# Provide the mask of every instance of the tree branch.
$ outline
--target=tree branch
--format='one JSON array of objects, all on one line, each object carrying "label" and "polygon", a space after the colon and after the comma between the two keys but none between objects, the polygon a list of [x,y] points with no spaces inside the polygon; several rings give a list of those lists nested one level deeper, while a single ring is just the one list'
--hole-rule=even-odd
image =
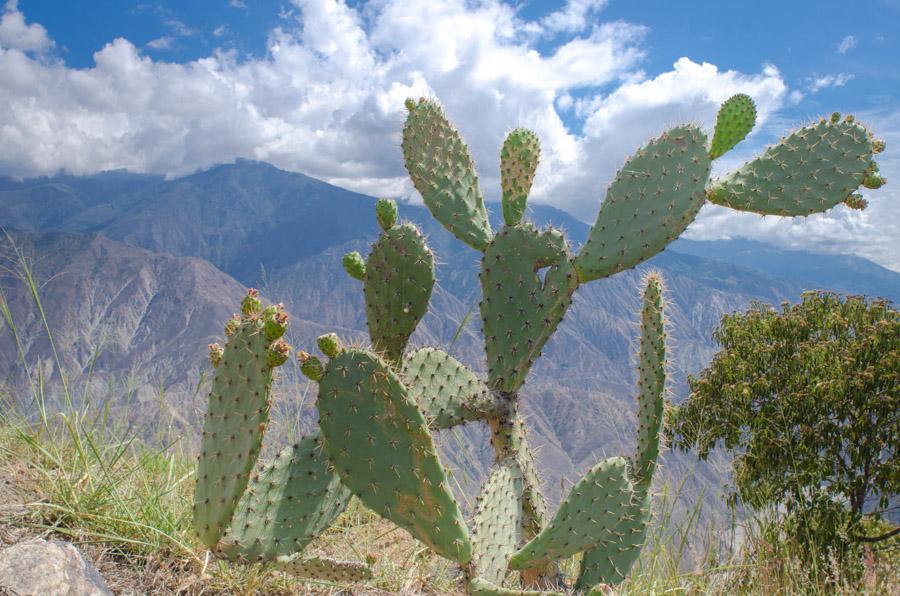
[{"label": "tree branch", "polygon": [[872,537],[866,536],[852,536],[853,540],[857,542],[871,543],[878,542],[888,539],[896,535],[900,534],[900,525],[892,530],[881,535]]}]

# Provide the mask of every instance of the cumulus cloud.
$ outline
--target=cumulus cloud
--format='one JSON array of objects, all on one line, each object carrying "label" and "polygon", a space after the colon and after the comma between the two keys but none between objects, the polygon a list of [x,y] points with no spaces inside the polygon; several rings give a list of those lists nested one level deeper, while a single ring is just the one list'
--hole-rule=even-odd
[{"label": "cumulus cloud", "polygon": [[841,54],[845,54],[851,49],[856,46],[857,42],[855,36],[851,35],[847,35],[842,39],[838,45],[837,51]]},{"label": "cumulus cloud", "polygon": [[47,51],[54,45],[45,28],[39,24],[27,24],[23,13],[18,10],[17,0],[9,0],[5,5],[3,14],[0,18],[0,50],[7,49],[13,49],[25,52],[34,52],[38,53]]},{"label": "cumulus cloud", "polygon": [[[604,3],[571,1],[561,11],[572,19],[524,21],[514,7],[497,0],[486,0],[474,6],[464,0],[423,1],[382,0],[356,9],[338,0],[295,0],[295,10],[282,13],[289,19],[269,34],[267,56],[254,59],[223,51],[180,65],[150,58],[124,38],[97,50],[92,68],[74,69],[35,54],[53,47],[40,25],[25,27],[42,33],[44,41],[16,45],[0,40],[0,174],[28,176],[66,171],[79,174],[119,168],[177,176],[238,158],[261,160],[369,194],[418,198],[405,175],[399,148],[405,97],[437,96],[470,145],[488,199],[499,198],[498,150],[508,130],[521,125],[536,129],[544,148],[532,199],[561,207],[592,222],[610,178],[635,148],[667,127],[689,120],[711,130],[719,103],[734,93],[746,92],[756,99],[762,129],[776,120],[779,108],[794,99],[776,66],[762,65],[755,74],[719,69],[716,65],[680,58],[669,71],[651,77],[640,70],[646,28],[625,22],[587,22]],[[577,29],[543,53],[534,48],[535,28]],[[691,233],[709,236],[724,216],[713,211],[703,214]],[[740,231],[767,233],[772,224],[730,219]],[[850,213],[840,227],[831,226],[838,240],[853,224],[858,232],[865,222]],[[827,237],[829,228],[799,223],[809,237]],[[25,22],[14,3],[8,3],[3,18]],[[584,124],[579,132],[570,131],[562,117]]]}]

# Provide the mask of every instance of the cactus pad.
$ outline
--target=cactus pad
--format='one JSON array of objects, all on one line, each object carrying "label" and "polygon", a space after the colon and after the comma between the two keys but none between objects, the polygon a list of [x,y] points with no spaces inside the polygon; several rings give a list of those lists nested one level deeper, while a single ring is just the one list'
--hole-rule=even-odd
[{"label": "cactus pad", "polygon": [[504,588],[481,578],[476,578],[469,583],[469,592],[471,596],[565,596],[561,593],[552,591],[536,590],[525,590]]},{"label": "cactus pad", "polygon": [[[577,287],[578,281],[564,238],[560,232],[551,228],[540,234],[531,224],[526,223],[519,226],[508,227],[497,234],[482,258],[481,282],[483,294],[481,310],[487,353],[489,383],[492,388],[507,391],[514,391],[520,387],[545,343],[556,329],[571,301],[571,296]],[[538,273],[542,268],[547,268],[542,281]]]},{"label": "cactus pad", "polygon": [[345,254],[342,260],[342,264],[346,272],[353,278],[359,280],[364,280],[366,272],[366,263],[358,251],[353,251]]},{"label": "cactus pad", "polygon": [[513,226],[517,225],[523,217],[527,204],[527,199],[529,195],[540,156],[540,145],[537,135],[529,130],[520,128],[510,132],[505,141],[501,150],[501,168],[502,206],[503,214],[506,225]]},{"label": "cactus pad", "polygon": [[[608,539],[584,553],[575,587],[577,591],[585,591],[601,583],[615,585],[624,580],[640,554],[646,535],[650,519],[651,496],[645,492],[639,503],[633,504],[629,509],[629,514],[618,523]],[[636,491],[636,497],[640,495],[640,491]]]},{"label": "cactus pad", "polygon": [[415,187],[423,198],[425,204],[437,220],[458,239],[479,250],[484,250],[492,236],[487,212],[479,186],[474,164],[468,150],[459,133],[446,118],[441,107],[435,101],[422,98],[418,101],[406,100],[409,111],[403,131],[402,149],[406,168]]},{"label": "cactus pad", "polygon": [[862,185],[869,169],[873,150],[873,138],[865,128],[854,121],[824,120],[796,131],[758,157],[714,183],[708,193],[710,202],[735,209],[763,214],[791,216],[806,215],[827,210],[842,202]]},{"label": "cactus pad", "polygon": [[273,367],[269,365],[270,343],[264,332],[256,294],[248,294],[245,302],[247,314],[229,338],[216,370],[203,429],[201,449],[196,478],[193,514],[194,526],[202,542],[210,548],[214,547],[226,529],[245,489],[260,449],[270,409]]},{"label": "cactus pad", "polygon": [[393,227],[396,224],[398,215],[398,209],[397,204],[394,200],[384,198],[378,200],[376,204],[376,219],[382,229],[386,231]]},{"label": "cactus pad", "polygon": [[393,370],[374,354],[358,349],[348,349],[330,362],[320,384],[318,403],[319,421],[329,456],[343,483],[372,510],[402,527],[444,557],[463,563],[470,561],[472,549],[464,519],[448,487],[446,474],[436,454],[434,443],[422,414]]},{"label": "cactus pad", "polygon": [[663,415],[665,379],[665,333],[663,319],[662,281],[658,274],[651,274],[647,279],[643,300],[641,331],[639,373],[637,445],[632,467],[632,474],[636,482],[645,485],[649,484],[656,467],[656,463],[659,452],[659,433]]},{"label": "cactus pad", "polygon": [[372,569],[364,563],[345,561],[338,561],[327,558],[319,557],[304,558],[300,555],[288,559],[277,561],[277,568],[298,577],[316,579],[339,583],[353,583],[360,582],[373,578]]},{"label": "cactus pad", "polygon": [[502,411],[506,405],[505,400],[494,396],[487,387],[472,371],[445,352],[434,348],[423,348],[407,354],[404,358],[401,376],[405,381],[410,395],[418,404],[431,428],[439,429],[452,427],[463,422],[481,418],[488,414]]},{"label": "cactus pad", "polygon": [[725,101],[719,109],[714,135],[709,153],[712,159],[717,159],[730,150],[747,136],[754,127],[756,118],[756,108],[752,99],[747,94],[737,94]]},{"label": "cactus pad", "polygon": [[310,540],[326,529],[345,508],[351,496],[350,492],[343,486],[327,460],[320,435],[316,433],[295,444],[285,447],[271,464],[263,466],[253,477],[235,513],[228,531],[218,545],[218,552],[230,559],[238,558],[252,562],[265,561],[292,555],[303,550]]},{"label": "cactus pad", "polygon": [[575,259],[575,264],[581,283],[604,277],[635,266],[658,253],[679,236],[694,219],[705,200],[704,188],[709,176],[710,160],[706,147],[706,136],[695,126],[679,126],[668,131],[641,149],[620,169],[608,190],[588,239]]},{"label": "cactus pad", "polygon": [[474,520],[473,550],[476,576],[501,586],[507,574],[507,563],[521,542],[522,534],[522,508],[523,486],[522,471],[514,458],[509,458],[496,465],[478,498]]},{"label": "cactus pad", "polygon": [[619,457],[608,459],[596,465],[574,486],[550,523],[541,533],[519,550],[511,559],[509,565],[513,569],[519,569],[567,557],[597,545],[607,534],[627,513],[634,492],[632,484],[628,477],[626,459]]},{"label": "cactus pad", "polygon": [[367,262],[364,288],[367,318],[371,339],[376,350],[382,351],[393,361],[399,360],[408,341],[416,326],[427,310],[435,279],[435,272],[433,255],[417,228],[411,224],[402,224],[384,232],[373,246]]}]

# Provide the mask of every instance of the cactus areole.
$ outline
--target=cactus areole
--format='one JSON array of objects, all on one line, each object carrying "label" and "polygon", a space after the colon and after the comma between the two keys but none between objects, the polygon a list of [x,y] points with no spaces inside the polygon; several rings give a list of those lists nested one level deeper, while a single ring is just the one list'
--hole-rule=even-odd
[{"label": "cactus areole", "polygon": [[[381,232],[366,258],[354,251],[341,260],[349,276],[362,282],[371,346],[346,348],[335,333],[321,336],[317,343],[323,358],[297,351],[302,372],[318,385],[319,432],[285,448],[272,462],[257,462],[271,406],[274,373],[292,351],[283,338],[289,321],[281,304],[264,308],[257,291],[252,289],[226,325],[227,346],[210,345],[210,362],[216,370],[203,431],[194,502],[194,524],[201,541],[224,559],[271,562],[290,574],[344,583],[363,582],[374,573],[365,563],[303,556],[302,550],[342,512],[352,495],[438,553],[460,565],[468,593],[490,595],[585,593],[600,585],[622,582],[639,556],[651,515],[651,480],[656,469],[664,404],[666,347],[663,280],[656,272],[644,276],[637,396],[638,427],[633,454],[599,461],[575,484],[552,517],[546,512],[539,473],[518,408],[518,393],[542,349],[564,317],[578,286],[635,267],[661,251],[688,227],[706,201],[734,209],[787,217],[822,212],[842,203],[852,208],[866,207],[860,188],[875,189],[885,184],[874,158],[885,146],[854,118],[834,115],[793,132],[742,167],[718,179],[710,180],[711,163],[739,143],[754,127],[756,112],[752,99],[740,94],[722,104],[712,140],[696,125],[674,126],[631,155],[612,181],[587,240],[575,253],[560,230],[540,230],[526,220],[527,201],[541,156],[538,137],[527,129],[514,129],[502,145],[500,163],[504,225],[496,234],[491,228],[473,160],[462,138],[434,99],[407,100],[401,151],[411,180],[434,217],[459,240],[481,252],[481,312],[488,369],[484,380],[437,346],[407,350],[409,339],[427,310],[435,281],[435,258],[420,231],[411,223],[398,223],[397,203],[380,199],[374,210]],[[431,432],[463,424],[486,424],[496,458],[469,521],[455,501]],[[564,578],[558,561],[581,554],[577,577]]]}]

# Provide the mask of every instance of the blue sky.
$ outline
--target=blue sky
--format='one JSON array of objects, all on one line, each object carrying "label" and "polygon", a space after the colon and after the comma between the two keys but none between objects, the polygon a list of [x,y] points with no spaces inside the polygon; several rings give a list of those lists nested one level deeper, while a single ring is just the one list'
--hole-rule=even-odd
[{"label": "blue sky", "polygon": [[[0,13],[0,103],[9,107],[0,113],[0,175],[29,176],[65,171],[83,173],[119,168],[177,176],[238,158],[259,159],[370,194],[417,198],[404,174],[397,147],[405,95],[437,95],[471,145],[488,198],[497,198],[496,152],[506,131],[521,124],[538,130],[545,151],[532,199],[551,203],[591,222],[608,181],[630,152],[667,127],[688,119],[710,128],[718,103],[737,91],[751,94],[760,108],[760,123],[753,135],[719,166],[725,172],[792,128],[831,111],[854,112],[889,144],[880,160],[885,176],[900,179],[900,0],[857,2],[707,2],[570,0],[563,2],[442,1],[228,0],[127,2],[119,0],[6,0]],[[870,209],[861,213],[840,208],[801,221],[755,217],[708,206],[688,232],[694,238],[748,236],[787,246],[860,254],[900,271],[900,194],[891,184],[869,196]]]}]

